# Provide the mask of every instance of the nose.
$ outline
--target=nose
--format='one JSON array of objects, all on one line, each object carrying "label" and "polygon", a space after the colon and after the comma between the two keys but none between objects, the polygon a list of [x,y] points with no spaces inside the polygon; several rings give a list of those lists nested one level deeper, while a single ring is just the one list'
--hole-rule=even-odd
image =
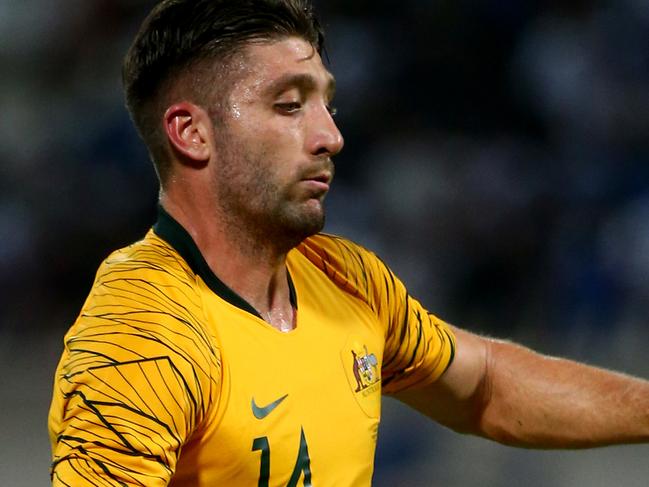
[{"label": "nose", "polygon": [[314,115],[313,126],[307,139],[308,149],[311,154],[316,155],[334,156],[341,151],[344,145],[344,139],[327,107],[323,104]]}]

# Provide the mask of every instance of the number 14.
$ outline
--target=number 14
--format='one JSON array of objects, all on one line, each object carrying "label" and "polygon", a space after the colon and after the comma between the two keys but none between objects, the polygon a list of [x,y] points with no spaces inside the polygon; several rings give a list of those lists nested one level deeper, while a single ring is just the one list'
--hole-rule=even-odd
[{"label": "number 14", "polygon": [[[304,487],[312,487],[311,480],[310,459],[306,440],[303,428],[301,428],[300,444],[295,466],[289,482],[286,487],[296,487],[301,474],[304,473]],[[252,451],[261,451],[260,474],[259,473],[258,487],[269,487],[270,467],[270,445],[267,436],[255,438],[252,445]]]}]

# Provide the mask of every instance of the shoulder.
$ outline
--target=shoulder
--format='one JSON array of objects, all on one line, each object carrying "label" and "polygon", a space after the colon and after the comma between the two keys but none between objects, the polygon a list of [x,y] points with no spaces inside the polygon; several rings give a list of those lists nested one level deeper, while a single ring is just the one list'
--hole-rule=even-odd
[{"label": "shoulder", "polygon": [[186,262],[171,245],[156,235],[153,231],[149,231],[144,239],[112,253],[103,261],[98,270],[91,290],[83,307],[80,317],[87,316],[91,310],[127,313],[140,312],[158,312],[176,316],[190,312],[195,315],[193,322],[200,319],[202,304],[200,288],[197,277]]},{"label": "shoulder", "polygon": [[[129,478],[139,478],[154,474],[162,478],[173,470],[181,447],[203,422],[215,414],[220,392],[221,369],[220,352],[204,317],[200,287],[189,267],[170,245],[150,231],[143,240],[112,253],[101,265],[90,293],[79,315],[65,337],[63,353],[56,372],[49,422],[55,460],[56,475],[83,475],[74,465],[99,465],[109,457],[116,472],[127,471]],[[124,437],[114,435],[118,430],[127,432]],[[156,460],[144,466],[143,459]]]},{"label": "shoulder", "polygon": [[358,244],[345,238],[328,234],[318,234],[308,238],[299,245],[297,250],[341,288],[348,292],[357,296],[367,302],[372,307],[395,286],[395,277],[387,266],[373,252]]},{"label": "shoulder", "polygon": [[101,351],[96,357],[105,356],[103,348],[119,348],[111,358],[119,362],[149,356],[177,354],[182,350],[196,350],[199,355],[213,355],[209,331],[205,323],[201,291],[196,277],[186,263],[170,245],[150,231],[144,239],[109,255],[100,266],[91,290],[75,322],[66,335],[66,345],[70,351],[78,347],[79,342],[92,343],[93,352]]},{"label": "shoulder", "polygon": [[173,247],[150,230],[143,239],[128,246],[113,252],[103,261],[98,270],[95,281],[95,285],[111,281],[141,279],[154,279],[154,281],[173,282],[189,284],[195,281],[195,276],[188,265]]},{"label": "shoulder", "polygon": [[322,268],[334,268],[339,271],[345,273],[363,272],[369,267],[385,268],[384,264],[374,253],[362,246],[346,238],[324,233],[320,233],[306,239],[296,248],[315,265]]}]

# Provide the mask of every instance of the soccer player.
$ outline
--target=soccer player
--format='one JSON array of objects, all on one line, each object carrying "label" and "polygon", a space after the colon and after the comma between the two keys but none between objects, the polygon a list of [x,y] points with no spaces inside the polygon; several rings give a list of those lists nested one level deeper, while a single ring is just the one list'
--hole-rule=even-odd
[{"label": "soccer player", "polygon": [[102,263],[87,301],[65,338],[65,348],[56,374],[49,423],[53,452],[52,483],[58,486],[370,486],[382,394],[391,394],[449,428],[509,444],[530,447],[581,447],[649,441],[649,382],[560,359],[542,356],[515,344],[483,338],[453,327],[426,311],[376,255],[343,238],[320,234],[324,220],[323,201],[335,174],[332,159],[344,145],[333,118],[334,78],[322,64],[323,33],[305,0],[166,0],[156,7],[143,24],[124,61],[123,76],[128,107],[155,164],[161,187],[158,221],[142,240],[113,253]]}]

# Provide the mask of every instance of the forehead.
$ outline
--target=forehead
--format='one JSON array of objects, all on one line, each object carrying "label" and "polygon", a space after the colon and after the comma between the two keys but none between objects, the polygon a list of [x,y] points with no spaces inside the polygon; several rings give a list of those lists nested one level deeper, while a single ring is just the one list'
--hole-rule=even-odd
[{"label": "forehead", "polygon": [[241,60],[244,73],[238,84],[242,88],[258,92],[275,88],[289,88],[285,84],[297,83],[306,84],[311,89],[329,92],[333,91],[334,79],[330,72],[326,69],[316,49],[308,42],[299,38],[292,37],[268,43],[253,43],[246,47]]}]

